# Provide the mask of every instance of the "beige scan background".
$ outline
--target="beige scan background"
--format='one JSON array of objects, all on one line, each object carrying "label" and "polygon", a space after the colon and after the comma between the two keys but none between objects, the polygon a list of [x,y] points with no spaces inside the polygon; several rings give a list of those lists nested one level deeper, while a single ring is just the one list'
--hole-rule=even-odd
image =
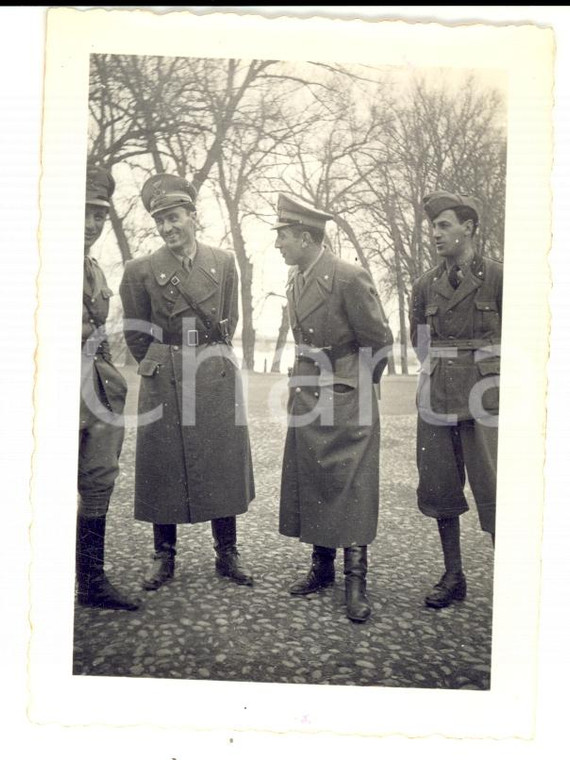
[{"label": "beige scan background", "polygon": [[[67,757],[77,741],[83,757],[100,757],[108,741],[105,757],[188,757],[209,742],[235,753],[259,748],[278,733],[283,750],[302,740],[306,749],[319,740],[339,749],[350,740],[370,747],[371,737],[391,734],[374,751],[390,746],[400,754],[403,736],[504,737],[495,747],[514,737],[531,738],[534,729],[541,555],[542,505],[549,280],[547,257],[550,241],[551,104],[553,79],[553,37],[550,32],[527,26],[492,27],[385,24],[286,19],[272,20],[227,14],[220,16],[158,16],[148,13],[63,11],[51,12],[43,147],[42,268],[39,283],[40,304],[34,488],[31,641],[27,686],[19,682],[12,698],[26,697],[29,710],[24,740],[42,756]],[[77,356],[66,348],[79,344],[74,300],[65,296],[79,288],[82,274],[81,258],[73,254],[81,245],[83,214],[81,193],[86,139],[88,52],[104,52],[233,57],[271,57],[446,66],[504,68],[509,74],[509,137],[503,390],[500,455],[499,514],[493,650],[493,685],[488,693],[345,687],[305,687],[296,685],[199,683],[71,676],[72,611],[67,587],[73,564],[74,511],[66,506],[75,503]],[[14,220],[3,208],[4,230],[10,230],[9,258],[15,267],[18,251],[32,244],[38,209],[29,197],[28,229],[18,214]],[[28,632],[25,617],[26,574],[18,572],[19,600],[8,608],[17,636],[16,654],[21,655]],[[546,545],[555,558],[549,570],[560,579],[560,528],[547,525]],[[23,359],[24,391],[31,389],[28,377],[31,330],[27,321],[16,354]],[[7,305],[17,310],[23,302],[29,320],[34,296],[31,287],[18,299],[9,275]],[[15,406],[4,393],[5,406],[21,413],[7,430],[26,428],[29,405]],[[28,247],[23,274],[33,277],[35,262]],[[34,187],[34,147],[24,187]],[[20,572],[30,552],[25,542],[14,568]],[[25,433],[11,449],[25,454],[30,441]],[[439,742],[434,738],[411,743],[425,752]],[[26,103],[19,89],[11,88],[11,103]],[[561,371],[555,364],[551,381],[555,395]],[[564,504],[550,491],[550,510]],[[10,351],[18,336],[8,329]],[[42,44],[41,34],[37,28],[31,41]],[[531,744],[519,741],[516,746],[527,752]],[[18,528],[31,515],[21,513]],[[214,705],[223,718],[212,719]],[[310,715],[308,728],[300,718]],[[5,191],[15,187],[4,180]]]}]

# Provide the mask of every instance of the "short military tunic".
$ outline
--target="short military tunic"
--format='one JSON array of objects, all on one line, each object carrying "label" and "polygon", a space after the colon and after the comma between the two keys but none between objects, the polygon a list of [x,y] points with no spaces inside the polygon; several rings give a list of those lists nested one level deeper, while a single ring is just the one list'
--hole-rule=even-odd
[{"label": "short military tunic", "polygon": [[[424,514],[438,518],[454,517],[469,509],[463,492],[466,470],[477,505],[482,529],[493,533],[495,524],[496,477],[503,266],[492,259],[476,257],[456,289],[449,283],[445,262],[426,273],[413,284],[410,320],[412,342],[422,363],[417,395],[418,415],[417,456],[419,475],[418,506]],[[429,336],[429,347],[425,341],[425,335]]]},{"label": "short military tunic", "polygon": [[[294,298],[294,275],[290,279],[287,291],[292,329],[296,345],[297,357],[290,380],[289,415],[282,474],[279,529],[283,535],[297,537],[303,542],[331,547],[369,544],[376,536],[379,504],[379,460],[380,430],[377,398],[372,381],[378,382],[386,362],[386,350],[392,345],[392,336],[371,278],[364,269],[344,262],[325,250],[313,268],[298,300]],[[385,350],[375,367],[368,362],[361,348],[371,356]],[[315,347],[331,347],[323,355],[333,357],[319,362],[320,353]],[[321,416],[313,414],[320,408]]]},{"label": "short military tunic", "polygon": [[[244,513],[255,496],[250,446],[238,363],[232,348],[222,341],[218,324],[226,323],[228,339],[233,336],[238,320],[238,284],[234,257],[227,252],[198,243],[190,274],[184,273],[178,259],[164,246],[149,256],[142,256],[126,263],[120,290],[124,310],[126,342],[139,365],[140,382],[135,477],[135,517],[143,521],[166,524],[195,523]],[[149,328],[130,329],[128,320],[142,320]],[[159,410],[158,419],[144,421]],[[183,279],[184,296],[177,283]]]},{"label": "short military tunic", "polygon": [[123,442],[124,430],[121,417],[124,407],[127,390],[126,381],[112,362],[111,355],[105,337],[104,329],[109,310],[109,302],[112,292],[108,287],[104,274],[94,259],[86,258],[83,297],[82,336],[82,370],[80,415],[78,477],[79,509],[82,514],[94,517],[102,516],[106,513],[116,478],[119,472],[119,458]]}]

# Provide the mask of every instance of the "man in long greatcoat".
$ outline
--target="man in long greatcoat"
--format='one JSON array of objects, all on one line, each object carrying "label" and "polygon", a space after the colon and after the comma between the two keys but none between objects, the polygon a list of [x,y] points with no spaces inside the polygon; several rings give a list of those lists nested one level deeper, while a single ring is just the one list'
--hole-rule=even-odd
[{"label": "man in long greatcoat", "polygon": [[234,257],[229,253],[195,241],[196,192],[191,183],[175,175],[161,174],[149,178],[142,189],[143,205],[152,216],[165,245],[152,254],[138,257],[126,264],[120,289],[125,317],[125,337],[130,350],[139,365],[140,384],[135,477],[135,518],[153,524],[155,556],[153,568],[143,585],[148,591],[157,589],[173,577],[178,524],[212,521],[217,573],[239,584],[252,585],[252,576],[241,565],[237,549],[236,516],[246,512],[254,494],[251,454],[238,364],[230,343],[238,322],[238,282]]},{"label": "man in long greatcoat", "polygon": [[110,500],[119,471],[119,461],[124,435],[122,416],[127,390],[126,381],[113,363],[105,332],[105,324],[108,316],[111,291],[101,268],[90,254],[92,246],[101,236],[115,186],[114,178],[107,169],[90,165],[87,170],[84,241],[84,272],[82,328],[82,371],[79,432],[78,477],[78,505],[76,551],[77,598],[81,605],[117,609],[136,610],[139,605],[138,600],[129,599],[109,581],[104,571],[104,555],[106,531],[106,521]]},{"label": "man in long greatcoat", "polygon": [[308,575],[290,588],[292,595],[306,595],[333,584],[335,577],[334,562],[337,548],[343,548],[347,617],[360,623],[369,617],[371,610],[366,594],[367,547],[376,536],[379,504],[379,461],[380,431],[377,396],[373,385],[379,382],[393,339],[376,290],[368,273],[361,267],[342,261],[323,246],[325,225],[332,217],[282,193],[279,197],[276,246],[291,269],[287,289],[290,319],[296,347],[295,363],[291,374],[287,433],[283,463],[280,508],[280,533],[313,545],[311,566]]},{"label": "man in long greatcoat", "polygon": [[496,495],[500,354],[503,269],[499,262],[481,256],[477,249],[475,235],[480,220],[479,201],[474,197],[438,190],[424,198],[424,210],[431,223],[436,250],[443,261],[413,283],[410,320],[412,342],[422,363],[418,387],[417,461],[419,474],[417,494],[419,508],[423,514],[437,519],[446,572],[424,599],[428,607],[441,608],[466,597],[467,586],[462,564],[459,516],[469,509],[464,492],[467,474],[476,504],[482,530],[490,534],[494,544]]}]

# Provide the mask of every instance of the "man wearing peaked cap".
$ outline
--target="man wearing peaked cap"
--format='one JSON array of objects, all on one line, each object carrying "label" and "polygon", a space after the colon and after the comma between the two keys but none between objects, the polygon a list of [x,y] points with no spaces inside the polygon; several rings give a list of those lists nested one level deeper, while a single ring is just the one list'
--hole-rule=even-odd
[{"label": "man wearing peaked cap", "polygon": [[464,489],[467,475],[476,504],[482,530],[490,533],[494,544],[495,518],[502,290],[502,266],[498,261],[482,257],[477,249],[475,235],[480,219],[480,202],[473,196],[438,190],[423,198],[425,214],[431,222],[434,245],[441,262],[413,283],[410,318],[412,342],[422,364],[418,387],[417,463],[419,472],[418,505],[423,514],[437,519],[445,569],[444,574],[425,599],[426,606],[440,608],[465,598],[467,586],[462,564],[459,515],[468,510]]},{"label": "man wearing peaked cap", "polygon": [[[135,518],[153,524],[154,556],[153,568],[143,584],[146,590],[156,590],[174,577],[178,525],[211,521],[216,557],[216,573],[241,585],[252,585],[252,575],[242,567],[237,548],[236,516],[246,512],[254,494],[251,454],[238,364],[230,343],[238,322],[238,280],[234,257],[230,253],[201,243],[195,239],[196,209],[196,190],[188,180],[171,174],[158,174],[147,179],[140,195],[165,244],[149,256],[139,256],[126,264],[120,290],[125,315],[125,337],[130,351],[138,363],[140,376],[139,413],[142,417],[160,408],[160,418],[138,428],[135,473]],[[147,332],[138,326],[131,330],[127,320],[138,320],[149,325]]]},{"label": "man wearing peaked cap", "polygon": [[116,478],[119,472],[119,460],[124,432],[120,417],[124,406],[127,388],[125,380],[113,364],[104,331],[111,293],[102,270],[90,254],[90,249],[101,235],[115,185],[114,179],[108,170],[90,165],[87,169],[84,240],[84,275],[82,331],[82,369],[78,469],[78,503],[76,557],[76,571],[79,603],[88,606],[133,610],[138,608],[138,602],[124,597],[108,580],[104,572],[104,550],[107,513]]},{"label": "man wearing peaked cap", "polygon": [[318,230],[325,230],[326,222],[332,220],[332,216],[315,208],[288,195],[280,193],[278,197],[278,202],[277,209],[278,219],[271,229],[275,230],[292,225],[305,225]]},{"label": "man wearing peaked cap", "polygon": [[146,210],[154,217],[158,212],[181,205],[187,205],[194,211],[197,193],[194,186],[184,178],[167,174],[158,174],[148,179],[142,188],[141,197]]},{"label": "man wearing peaked cap", "polygon": [[373,387],[380,379],[392,341],[392,335],[372,280],[366,271],[335,256],[323,244],[326,223],[332,216],[285,195],[279,195],[276,245],[290,270],[287,292],[290,320],[296,347],[295,363],[291,373],[288,409],[288,427],[283,458],[279,532],[312,545],[312,561],[308,575],[291,586],[290,593],[296,596],[310,594],[333,584],[335,579],[335,560],[337,549],[343,549],[346,613],[353,622],[364,622],[372,611],[366,594],[367,548],[376,535],[379,503],[379,457],[380,435],[377,397]]}]

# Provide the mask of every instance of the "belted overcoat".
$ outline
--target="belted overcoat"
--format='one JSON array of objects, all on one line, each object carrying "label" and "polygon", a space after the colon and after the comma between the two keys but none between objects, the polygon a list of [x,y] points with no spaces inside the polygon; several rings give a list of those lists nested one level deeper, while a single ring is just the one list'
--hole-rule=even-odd
[{"label": "belted overcoat", "polygon": [[[296,267],[292,268],[287,288],[290,319],[296,347],[296,358],[289,383],[288,425],[283,462],[280,507],[280,532],[285,536],[299,537],[303,542],[332,547],[369,544],[376,535],[379,505],[379,463],[380,429],[377,397],[372,380],[378,383],[386,362],[386,350],[392,345],[392,335],[371,278],[363,268],[347,263],[325,250],[315,264],[297,302],[294,295]],[[375,365],[371,356],[384,350]]]},{"label": "belted overcoat", "polygon": [[[238,362],[229,342],[235,331],[238,319],[238,284],[234,256],[227,252],[198,243],[190,274],[184,272],[178,259],[164,246],[152,254],[134,259],[126,264],[120,290],[126,320],[143,320],[153,332],[151,336],[143,326],[125,324],[125,337],[131,353],[139,363],[140,382],[135,475],[135,518],[156,523],[195,523],[244,513],[255,496],[250,446]],[[145,417],[158,414],[158,418],[145,424]]]}]

